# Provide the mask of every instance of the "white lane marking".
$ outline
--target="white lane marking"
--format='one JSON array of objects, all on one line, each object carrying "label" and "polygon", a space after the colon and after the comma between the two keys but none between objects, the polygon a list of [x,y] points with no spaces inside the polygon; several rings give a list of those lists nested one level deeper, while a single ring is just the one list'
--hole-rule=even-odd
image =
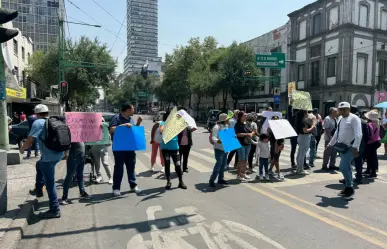
[{"label": "white lane marking", "polygon": [[209,157],[195,151],[192,151],[189,153],[199,158],[212,163],[215,163],[216,161],[213,157]]},{"label": "white lane marking", "polygon": [[213,149],[205,148],[200,150],[211,154],[214,155],[214,149],[212,148]]},{"label": "white lane marking", "polygon": [[136,160],[136,166],[135,171],[137,175],[140,173],[149,171],[149,168],[144,165],[141,160],[137,160],[137,157]]}]

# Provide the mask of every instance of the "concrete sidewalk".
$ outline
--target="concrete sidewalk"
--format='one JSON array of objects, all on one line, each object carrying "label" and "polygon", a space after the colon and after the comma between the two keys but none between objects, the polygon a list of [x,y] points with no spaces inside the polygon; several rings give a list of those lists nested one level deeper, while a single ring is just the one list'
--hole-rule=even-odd
[{"label": "concrete sidewalk", "polygon": [[[35,169],[36,161],[40,158],[32,158],[28,160],[24,160],[22,164],[7,166],[8,175],[7,180],[8,202],[8,206],[6,214],[0,216],[0,249],[13,249],[17,247],[24,230],[28,224],[28,221],[35,205],[38,201],[34,196],[29,196],[29,190],[34,188],[36,171]],[[56,168],[56,176],[62,177],[65,164],[65,161],[62,160]],[[47,195],[46,191],[44,195]]]}]

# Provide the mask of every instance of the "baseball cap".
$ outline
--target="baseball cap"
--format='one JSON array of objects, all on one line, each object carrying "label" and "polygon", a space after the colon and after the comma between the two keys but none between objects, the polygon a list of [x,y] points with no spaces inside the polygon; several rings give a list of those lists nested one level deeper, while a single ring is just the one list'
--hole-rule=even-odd
[{"label": "baseball cap", "polygon": [[340,102],[338,106],[338,109],[349,108],[351,107],[349,103],[347,102]]},{"label": "baseball cap", "polygon": [[39,113],[44,113],[49,112],[49,110],[47,106],[43,104],[39,104],[34,108],[34,112],[38,114]]}]

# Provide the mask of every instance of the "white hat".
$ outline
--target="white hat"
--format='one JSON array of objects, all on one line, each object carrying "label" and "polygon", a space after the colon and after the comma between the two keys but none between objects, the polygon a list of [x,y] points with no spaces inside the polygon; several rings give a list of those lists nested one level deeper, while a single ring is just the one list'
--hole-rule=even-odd
[{"label": "white hat", "polygon": [[40,113],[44,113],[49,112],[49,110],[47,106],[43,104],[39,104],[34,108],[34,112],[38,114]]},{"label": "white hat", "polygon": [[350,108],[350,104],[347,102],[340,102],[338,106],[338,109],[349,108]]},{"label": "white hat", "polygon": [[219,118],[218,122],[223,122],[229,119],[227,114],[223,113],[222,112],[219,116]]},{"label": "white hat", "polygon": [[372,121],[379,121],[379,117],[378,113],[372,110],[368,112],[363,115],[368,119]]}]

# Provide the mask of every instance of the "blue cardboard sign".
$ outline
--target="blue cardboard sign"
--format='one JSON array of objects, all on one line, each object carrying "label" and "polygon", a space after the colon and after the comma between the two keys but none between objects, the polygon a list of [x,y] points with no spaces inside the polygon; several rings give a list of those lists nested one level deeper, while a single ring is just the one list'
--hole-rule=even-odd
[{"label": "blue cardboard sign", "polygon": [[280,102],[280,96],[278,95],[274,95],[274,102],[275,104],[279,104]]},{"label": "blue cardboard sign", "polygon": [[234,128],[230,128],[228,129],[220,130],[219,133],[219,138],[221,141],[225,152],[229,152],[240,148],[242,147],[237,138],[236,137],[235,131]]},{"label": "blue cardboard sign", "polygon": [[130,128],[126,126],[117,126],[114,132],[114,136],[112,148],[113,151],[142,151],[146,150],[146,145],[145,130],[143,126],[133,126]]}]

